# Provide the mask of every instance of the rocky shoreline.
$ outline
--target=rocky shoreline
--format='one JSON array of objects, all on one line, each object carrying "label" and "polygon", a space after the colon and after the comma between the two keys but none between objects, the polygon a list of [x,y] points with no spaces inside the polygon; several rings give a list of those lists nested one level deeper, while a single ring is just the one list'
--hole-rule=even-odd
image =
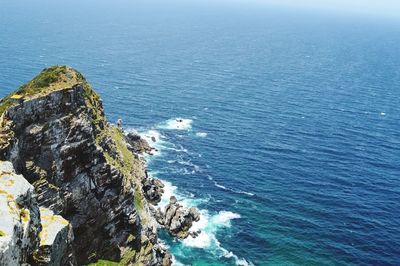
[{"label": "rocky shoreline", "polygon": [[0,220],[0,265],[95,265],[99,261],[107,261],[116,265],[172,265],[172,257],[158,238],[157,231],[161,227],[177,238],[195,237],[199,232],[190,232],[192,224],[201,218],[197,208],[183,208],[173,196],[164,210],[157,208],[163,193],[163,183],[146,172],[143,154],[152,154],[156,150],[137,134],[124,132],[122,128],[106,122],[101,100],[79,72],[67,66],[55,66],[44,70],[34,79],[0,101],[0,215],[5,218]]}]

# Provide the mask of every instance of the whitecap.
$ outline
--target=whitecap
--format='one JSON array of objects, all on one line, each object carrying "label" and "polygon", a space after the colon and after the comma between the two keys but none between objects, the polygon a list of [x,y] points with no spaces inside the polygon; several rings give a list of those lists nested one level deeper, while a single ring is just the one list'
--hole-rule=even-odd
[{"label": "whitecap", "polygon": [[212,179],[212,177],[209,177],[209,181],[210,180],[214,181],[214,185],[217,187],[222,189],[228,191],[239,194],[242,194],[250,196],[254,196],[254,193],[249,192],[235,189],[230,188],[220,184]]},{"label": "whitecap", "polygon": [[175,119],[170,119],[165,122],[160,124],[159,127],[159,128],[172,130],[187,130],[191,129],[193,120],[189,119],[179,118],[173,118]]},{"label": "whitecap", "polygon": [[197,132],[196,135],[198,137],[204,138],[207,137],[208,134],[205,132]]},{"label": "whitecap", "polygon": [[385,112],[381,112],[380,114],[381,116],[385,116],[387,114]]}]

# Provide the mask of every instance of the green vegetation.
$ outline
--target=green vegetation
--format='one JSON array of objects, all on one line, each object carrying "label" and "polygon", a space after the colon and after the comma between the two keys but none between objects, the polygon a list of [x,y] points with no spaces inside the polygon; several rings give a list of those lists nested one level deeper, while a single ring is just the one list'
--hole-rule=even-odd
[{"label": "green vegetation", "polygon": [[[134,164],[138,162],[134,157],[131,151],[128,149],[124,140],[123,132],[119,129],[115,127],[107,127],[98,137],[97,143],[100,143],[103,139],[108,137],[112,139],[112,143],[113,147],[110,147],[113,151],[117,151],[118,155],[116,156],[108,151],[109,150],[104,150],[104,154],[108,162],[115,167],[122,173],[126,176],[133,176],[134,174],[140,166]],[[139,213],[143,210],[143,196],[140,190],[140,186],[136,185],[135,192],[134,200],[135,206]]]},{"label": "green vegetation", "polygon": [[4,102],[0,102],[0,115],[8,108],[14,104],[10,101],[6,99],[5,98]]},{"label": "green vegetation", "polygon": [[139,188],[137,186],[135,190],[134,202],[136,210],[140,213],[143,209],[143,204],[142,193],[141,193]]},{"label": "green vegetation", "polygon": [[27,95],[34,94],[40,91],[40,89],[49,87],[53,84],[60,83],[67,83],[69,79],[73,77],[73,75],[67,76],[68,72],[73,72],[66,66],[53,66],[45,69],[38,75],[32,80],[28,83],[19,88],[18,94],[23,96]]},{"label": "green vegetation", "polygon": [[1,229],[0,232],[0,237],[7,235],[5,233],[5,231],[4,233]]},{"label": "green vegetation", "polygon": [[121,263],[117,262],[106,260],[98,260],[97,262],[88,264],[88,266],[119,266],[120,264]]},{"label": "green vegetation", "polygon": [[118,262],[107,260],[105,260],[101,259],[96,262],[88,264],[88,266],[123,266],[128,265],[135,256],[136,255],[136,251],[132,249],[127,249],[124,254],[121,260]]},{"label": "green vegetation", "polygon": [[85,88],[86,94],[90,95],[95,94],[88,84],[84,78],[82,74],[71,68],[67,66],[55,66],[46,68],[33,79],[26,84],[23,85],[13,92],[4,98],[0,103],[0,115],[9,107],[18,104],[18,102],[32,98],[42,96],[50,92],[62,89],[70,88],[75,85],[79,83],[83,83]]}]

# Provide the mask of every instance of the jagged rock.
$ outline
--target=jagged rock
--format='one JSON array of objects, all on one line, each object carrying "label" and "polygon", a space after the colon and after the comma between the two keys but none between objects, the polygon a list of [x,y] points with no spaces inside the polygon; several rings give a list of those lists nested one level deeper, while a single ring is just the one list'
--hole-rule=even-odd
[{"label": "jagged rock", "polygon": [[193,207],[188,209],[179,204],[174,196],[171,196],[169,204],[165,207],[165,211],[162,215],[161,210],[156,211],[156,217],[159,216],[164,217],[158,219],[161,223],[172,235],[177,237],[181,239],[185,239],[190,235],[195,236],[199,234],[195,232],[194,233],[189,231],[192,226],[193,222],[198,222],[200,219],[200,214],[198,210]]},{"label": "jagged rock", "polygon": [[39,235],[40,239],[39,249],[33,254],[35,265],[47,265],[51,266],[64,265],[72,265],[76,264],[72,251],[71,243],[73,239],[73,234],[69,222],[59,215],[55,215],[50,209],[40,207],[40,214],[42,229]]},{"label": "jagged rock", "polygon": [[[101,100],[79,72],[64,66],[56,66],[45,70],[31,81],[13,93],[23,98],[17,102],[11,100],[12,95],[4,98],[0,103],[0,125],[7,125],[0,134],[0,159],[11,161],[18,173],[22,173],[27,180],[34,185],[39,205],[47,208],[68,220],[73,230],[72,251],[78,265],[86,264],[101,258],[117,261],[123,259],[124,263],[150,265],[153,261],[159,262],[163,260],[154,247],[158,242],[155,227],[155,222],[151,215],[147,201],[141,190],[141,180],[145,175],[143,162],[128,150],[126,140],[121,130],[108,124],[105,118]],[[151,241],[146,241],[144,236],[149,227],[154,233]],[[64,234],[62,228],[60,235]]]},{"label": "jagged rock", "polygon": [[148,201],[154,205],[157,205],[161,200],[162,195],[164,192],[164,184],[158,179],[151,177],[146,174],[146,177],[142,179],[142,188],[145,196]]},{"label": "jagged rock", "polygon": [[31,255],[40,242],[38,237],[41,227],[39,217],[39,208],[34,197],[34,190],[32,185],[20,175],[16,175],[11,163],[0,161],[0,251],[0,265],[22,265],[31,260]]},{"label": "jagged rock", "polygon": [[0,224],[0,265],[22,265],[26,263],[37,265],[72,265],[76,264],[72,255],[70,243],[73,238],[68,222],[60,216],[54,214],[48,209],[39,207],[35,197],[33,186],[21,175],[16,175],[11,162],[0,162],[0,213],[1,217]]},{"label": "jagged rock", "polygon": [[154,148],[151,147],[146,140],[142,138],[139,134],[132,132],[128,132],[130,133],[126,134],[126,140],[129,145],[128,147],[131,151],[135,153],[140,154],[146,153],[151,155]]}]

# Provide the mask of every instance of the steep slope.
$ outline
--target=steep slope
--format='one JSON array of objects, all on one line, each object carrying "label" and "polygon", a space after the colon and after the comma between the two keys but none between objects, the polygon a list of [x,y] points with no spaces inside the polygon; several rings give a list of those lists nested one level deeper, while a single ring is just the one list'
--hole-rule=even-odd
[{"label": "steep slope", "polygon": [[156,226],[141,188],[141,181],[145,175],[144,163],[128,149],[123,132],[119,129],[107,123],[100,98],[91,88],[82,75],[74,69],[64,66],[56,66],[44,70],[31,81],[0,101],[0,160],[11,161],[17,173],[23,175],[35,188],[39,205],[48,208],[56,215],[60,215],[70,223],[73,229],[74,238],[72,243],[74,255],[79,265],[103,259],[119,261],[123,264],[154,265],[167,265],[171,264],[169,254],[164,250],[157,239]]}]

